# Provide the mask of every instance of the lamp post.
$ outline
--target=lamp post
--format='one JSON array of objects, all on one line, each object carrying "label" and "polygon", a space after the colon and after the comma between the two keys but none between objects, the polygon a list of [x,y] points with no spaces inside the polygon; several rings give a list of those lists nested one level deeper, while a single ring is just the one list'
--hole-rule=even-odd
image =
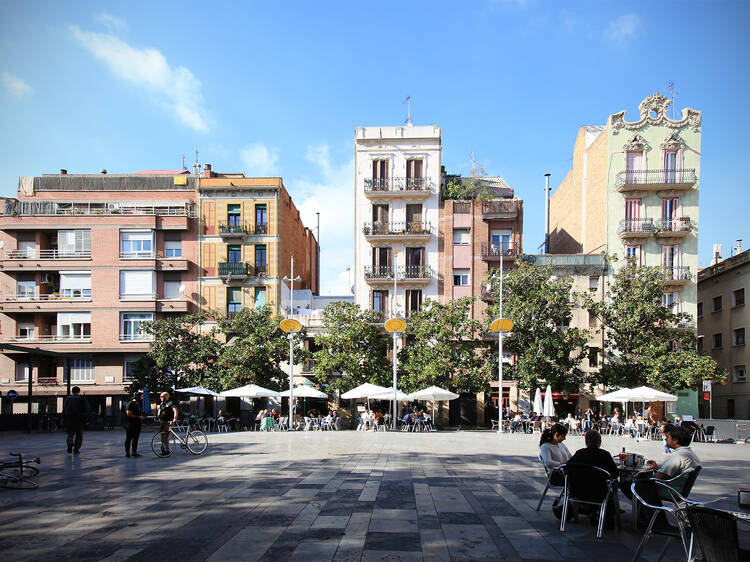
[{"label": "lamp post", "polygon": [[387,331],[392,333],[393,347],[393,367],[392,380],[394,396],[393,395],[392,418],[392,430],[396,432],[396,420],[398,412],[397,383],[397,372],[398,368],[397,349],[397,342],[399,333],[404,331],[406,327],[406,322],[397,316],[396,302],[397,280],[396,258],[398,254],[398,250],[394,250],[393,267],[392,271],[394,286],[394,293],[391,302],[391,316],[384,326]]},{"label": "lamp post", "polygon": [[503,343],[504,333],[513,329],[513,321],[503,318],[502,311],[503,285],[503,256],[501,247],[500,258],[500,283],[499,306],[499,317],[491,323],[491,329],[498,332],[498,342],[499,346],[498,351],[498,360],[499,364],[498,371],[498,405],[499,415],[498,419],[499,427],[499,433],[503,433]]},{"label": "lamp post", "polygon": [[[301,325],[298,321],[291,318],[287,318],[281,322],[280,326],[282,330],[288,333],[290,350],[289,369],[289,388],[290,392],[289,399],[289,419],[288,428],[290,432],[294,430],[293,406],[294,402],[293,389],[294,357],[294,334],[301,329]],[[285,276],[281,280],[290,282],[290,317],[293,313],[294,293],[294,282],[302,282],[301,276],[294,277],[294,258],[291,256],[291,269],[289,277]]]}]

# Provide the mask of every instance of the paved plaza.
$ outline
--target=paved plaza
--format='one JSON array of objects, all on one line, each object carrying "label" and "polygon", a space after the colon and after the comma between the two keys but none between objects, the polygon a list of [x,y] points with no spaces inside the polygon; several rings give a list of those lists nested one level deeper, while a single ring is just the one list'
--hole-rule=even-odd
[{"label": "paved plaza", "polygon": [[[0,453],[20,451],[43,457],[38,490],[0,490],[0,551],[6,560],[303,560],[309,562],[325,560],[629,560],[641,536],[630,529],[627,515],[620,530],[605,531],[604,540],[596,541],[591,523],[584,516],[560,535],[559,522],[551,512],[552,492],[539,513],[535,509],[545,478],[537,459],[538,435],[502,435],[487,431],[423,433],[298,432],[294,433],[262,433],[250,432],[210,434],[208,453],[197,457],[179,450],[167,460],[155,457],[150,449],[151,430],[144,431],[139,458],[124,458],[123,431],[87,432],[81,456],[66,455],[63,434],[0,434]],[[705,466],[692,494],[697,500],[729,495],[728,505],[735,504],[736,488],[750,484],[750,446],[700,443],[693,446]],[[661,460],[661,442],[640,442],[605,435],[603,446],[613,453],[626,449]],[[647,547],[645,559],[655,560],[664,540],[658,537]],[[676,543],[668,551],[667,560],[685,559]],[[584,445],[582,437],[571,437],[566,441],[571,452]]]}]

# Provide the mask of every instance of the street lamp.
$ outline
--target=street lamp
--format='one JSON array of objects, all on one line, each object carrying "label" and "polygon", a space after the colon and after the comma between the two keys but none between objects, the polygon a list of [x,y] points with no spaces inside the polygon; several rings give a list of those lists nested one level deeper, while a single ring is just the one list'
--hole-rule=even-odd
[{"label": "street lamp", "polygon": [[392,381],[394,394],[393,403],[392,430],[396,432],[396,420],[398,413],[397,382],[398,359],[397,358],[397,342],[399,333],[404,331],[406,327],[406,322],[402,319],[397,317],[396,304],[397,279],[396,258],[399,250],[394,250],[393,266],[392,273],[394,285],[394,293],[391,302],[391,315],[390,319],[386,321],[384,326],[387,331],[392,333],[393,343],[393,368]]},{"label": "street lamp", "polygon": [[500,256],[500,270],[499,313],[499,317],[491,323],[491,329],[498,332],[498,341],[499,345],[498,358],[499,367],[498,380],[499,385],[498,389],[499,433],[503,433],[503,342],[504,332],[512,331],[513,323],[511,320],[503,318],[502,312],[503,284],[503,255],[501,247]]},{"label": "street lamp", "polygon": [[[289,371],[289,388],[290,392],[289,399],[289,420],[288,427],[289,431],[294,431],[293,422],[294,424],[293,409],[294,400],[293,391],[294,353],[294,334],[300,330],[302,326],[299,321],[291,318],[287,318],[280,323],[280,328],[288,334],[290,348]],[[291,269],[289,277],[285,276],[281,279],[290,283],[290,317],[293,313],[294,291],[294,282],[302,282],[301,276],[294,277],[294,258],[291,256]]]}]

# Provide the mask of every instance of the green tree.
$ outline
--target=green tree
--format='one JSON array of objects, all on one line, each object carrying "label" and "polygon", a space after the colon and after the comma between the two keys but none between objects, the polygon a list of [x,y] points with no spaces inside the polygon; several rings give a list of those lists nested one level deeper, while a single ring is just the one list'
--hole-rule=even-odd
[{"label": "green tree", "polygon": [[[518,261],[513,268],[505,271],[503,294],[503,316],[514,321],[512,336],[506,339],[507,349],[518,357],[517,363],[508,369],[509,378],[516,378],[522,387],[530,389],[539,386],[541,381],[561,389],[576,388],[585,380],[585,373],[580,369],[580,365],[587,352],[586,345],[589,335],[588,331],[570,326],[573,311],[582,297],[572,290],[572,278],[554,276],[551,267],[542,267]],[[499,316],[500,282],[492,282],[490,291],[495,300],[487,309],[488,324]],[[498,270],[490,272],[490,278],[499,278]]]},{"label": "green tree", "polygon": [[[219,317],[218,327],[227,343],[222,349],[219,358],[219,367],[217,371],[217,385],[223,390],[253,383],[276,390],[288,386],[288,374],[281,369],[279,363],[289,361],[289,341],[286,333],[280,329],[279,324],[282,318],[275,317],[269,307],[260,307],[256,309],[243,308],[232,318]],[[309,359],[309,353],[298,344],[305,339],[306,333],[305,328],[295,335],[295,364]]]},{"label": "green tree", "polygon": [[[676,313],[663,304],[663,296],[667,287],[665,274],[661,268],[636,266],[633,260],[628,260],[625,265],[615,274],[606,299],[602,302],[595,302],[588,296],[586,307],[600,318],[605,328],[605,359],[598,381],[608,386],[631,386],[647,385],[667,389],[695,387],[704,379],[720,381],[726,376],[712,358],[698,354],[697,339],[692,328],[692,317],[685,313]],[[609,259],[617,262],[616,256]]]},{"label": "green tree", "polygon": [[405,334],[407,343],[399,354],[399,366],[402,371],[399,375],[399,387],[405,391],[412,391],[429,386],[438,386],[458,392],[479,392],[488,390],[491,373],[489,363],[490,345],[476,338],[481,330],[481,323],[470,318],[469,311],[474,298],[466,297],[441,304],[434,300],[428,300],[419,311],[409,317]]},{"label": "green tree", "polygon": [[391,365],[388,355],[388,346],[390,339],[374,325],[379,321],[378,313],[371,310],[363,310],[355,303],[331,303],[323,310],[323,331],[315,337],[315,343],[320,349],[312,354],[315,362],[314,371],[320,381],[328,384],[335,390],[346,391],[365,382],[386,385],[390,379]]},{"label": "green tree", "polygon": [[456,199],[460,200],[477,199],[488,199],[494,197],[494,193],[487,183],[480,177],[463,178],[459,176],[452,176],[446,183],[443,189],[443,199]]}]

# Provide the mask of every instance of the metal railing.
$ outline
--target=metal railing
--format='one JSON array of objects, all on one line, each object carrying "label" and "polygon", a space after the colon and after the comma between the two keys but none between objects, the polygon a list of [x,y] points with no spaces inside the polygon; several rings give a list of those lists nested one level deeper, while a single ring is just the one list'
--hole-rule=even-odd
[{"label": "metal railing", "polygon": [[195,203],[187,202],[182,205],[141,205],[126,201],[120,202],[85,201],[72,202],[66,201],[22,201],[7,199],[5,203],[5,215],[14,216],[45,216],[68,215],[144,215],[167,216],[184,216],[195,218]]},{"label": "metal railing", "polygon": [[680,281],[687,281],[692,279],[692,275],[688,266],[663,266],[663,270],[667,279],[667,280]]},{"label": "metal railing", "polygon": [[653,233],[655,230],[653,219],[649,218],[643,218],[639,219],[622,219],[618,228],[618,234],[633,233]]},{"label": "metal railing", "polygon": [[256,235],[263,235],[268,234],[268,225],[266,224],[256,224],[253,233]]},{"label": "metal railing", "polygon": [[494,244],[486,242],[482,242],[480,246],[480,250],[482,258],[493,258],[503,256],[515,256],[516,253],[512,243],[508,243]]},{"label": "metal railing", "polygon": [[150,334],[141,333],[129,334],[125,334],[121,333],[119,337],[119,341],[129,341],[127,342],[136,341],[141,341],[145,342],[154,340],[154,336]]},{"label": "metal railing", "polygon": [[676,169],[668,170],[664,169],[650,170],[627,170],[618,172],[616,179],[616,186],[635,185],[651,185],[674,184],[694,184],[697,180],[696,171],[693,167],[689,169]]},{"label": "metal railing", "polygon": [[246,234],[250,232],[249,227],[247,223],[234,224],[230,224],[223,222],[218,222],[218,230],[220,234]]},{"label": "metal railing", "polygon": [[399,270],[399,277],[406,279],[426,279],[432,277],[432,269],[427,265],[408,265],[403,268]]},{"label": "metal railing", "polygon": [[53,249],[37,250],[39,249],[28,250],[10,250],[5,253],[6,259],[19,260],[46,260],[69,259],[91,259],[91,250],[63,251]]},{"label": "metal railing", "polygon": [[156,293],[144,293],[140,294],[120,294],[119,298],[122,301],[149,301],[156,300],[158,296]]},{"label": "metal railing", "polygon": [[218,275],[223,276],[227,275],[246,276],[263,277],[267,276],[267,266],[252,266],[251,264],[244,262],[220,262],[218,265]]},{"label": "metal railing", "polygon": [[83,336],[73,336],[51,335],[35,335],[30,337],[10,336],[5,338],[5,341],[9,342],[28,343],[32,343],[36,342],[43,343],[91,343],[91,335]]},{"label": "metal railing", "polygon": [[37,294],[31,295],[19,294],[13,295],[11,294],[2,296],[2,301],[7,302],[87,302],[91,301],[91,296],[67,296],[54,293],[52,294]]},{"label": "metal railing", "polygon": [[391,192],[404,191],[432,191],[430,178],[392,177],[386,178],[365,178],[364,183],[365,191]]},{"label": "metal railing", "polygon": [[690,232],[692,229],[691,221],[689,217],[681,217],[679,218],[657,220],[656,228],[660,231],[667,232]]},{"label": "metal railing", "polygon": [[149,250],[147,251],[120,251],[120,259],[154,259],[158,256],[155,250]]},{"label": "metal railing", "polygon": [[390,266],[365,266],[364,270],[364,274],[365,278],[370,279],[384,279],[393,278],[393,268]]},{"label": "metal railing", "polygon": [[378,222],[365,222],[363,228],[363,234],[371,236],[392,236],[427,235],[431,234],[431,222],[416,221],[404,222],[405,221],[389,222]]},{"label": "metal railing", "polygon": [[482,213],[483,217],[495,216],[501,218],[512,218],[518,215],[519,209],[518,201],[512,200],[508,201],[500,200],[482,200]]},{"label": "metal railing", "polygon": [[453,205],[453,210],[454,214],[471,214],[471,201],[462,201],[454,200]]}]

